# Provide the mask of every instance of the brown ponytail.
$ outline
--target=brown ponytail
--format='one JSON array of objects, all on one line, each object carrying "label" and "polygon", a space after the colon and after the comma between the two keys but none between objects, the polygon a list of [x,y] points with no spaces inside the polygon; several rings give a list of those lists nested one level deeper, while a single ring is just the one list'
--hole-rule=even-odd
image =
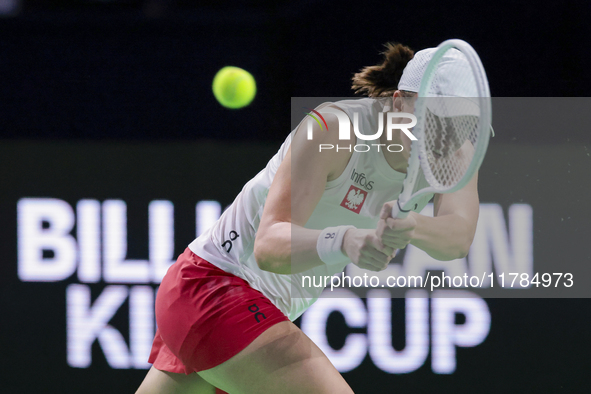
[{"label": "brown ponytail", "polygon": [[366,67],[354,75],[352,87],[356,94],[366,95],[370,97],[381,97],[392,96],[397,89],[399,80],[406,65],[413,57],[414,51],[408,47],[398,43],[385,43],[386,50],[380,54],[384,54],[384,60],[381,64]]}]

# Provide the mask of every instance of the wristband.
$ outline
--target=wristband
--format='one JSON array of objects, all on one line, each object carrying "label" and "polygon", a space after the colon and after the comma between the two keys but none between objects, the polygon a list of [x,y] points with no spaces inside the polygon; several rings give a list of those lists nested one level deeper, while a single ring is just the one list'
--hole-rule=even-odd
[{"label": "wristband", "polygon": [[353,226],[340,226],[336,227],[329,227],[324,229],[319,236],[317,242],[317,249],[318,255],[321,261],[330,266],[349,262],[350,260],[346,254],[342,252],[342,245],[344,236],[347,230],[356,228]]}]

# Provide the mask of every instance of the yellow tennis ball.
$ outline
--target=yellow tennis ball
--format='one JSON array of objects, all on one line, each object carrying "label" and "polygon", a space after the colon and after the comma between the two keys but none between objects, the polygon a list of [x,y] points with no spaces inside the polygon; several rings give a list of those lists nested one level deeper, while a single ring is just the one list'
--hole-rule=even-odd
[{"label": "yellow tennis ball", "polygon": [[256,93],[256,83],[254,77],[247,71],[238,67],[226,66],[217,72],[214,78],[212,87],[214,95],[221,105],[228,108],[236,109],[244,107],[250,104],[254,98]]}]

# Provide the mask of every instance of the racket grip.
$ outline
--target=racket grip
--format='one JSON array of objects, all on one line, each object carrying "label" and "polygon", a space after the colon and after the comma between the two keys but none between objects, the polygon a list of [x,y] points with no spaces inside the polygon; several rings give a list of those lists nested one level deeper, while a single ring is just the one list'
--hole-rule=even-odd
[{"label": "racket grip", "polygon": [[393,207],[392,209],[391,216],[393,218],[405,218],[408,216],[409,212],[410,211],[401,211],[397,202]]}]

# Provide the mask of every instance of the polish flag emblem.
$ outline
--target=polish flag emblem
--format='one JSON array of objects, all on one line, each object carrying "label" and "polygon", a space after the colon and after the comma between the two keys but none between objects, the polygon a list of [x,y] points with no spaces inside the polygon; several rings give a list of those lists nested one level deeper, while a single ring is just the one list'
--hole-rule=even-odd
[{"label": "polish flag emblem", "polygon": [[352,185],[351,184],[350,188],[345,197],[342,201],[340,205],[349,210],[359,214],[360,211],[367,196],[367,192]]}]

